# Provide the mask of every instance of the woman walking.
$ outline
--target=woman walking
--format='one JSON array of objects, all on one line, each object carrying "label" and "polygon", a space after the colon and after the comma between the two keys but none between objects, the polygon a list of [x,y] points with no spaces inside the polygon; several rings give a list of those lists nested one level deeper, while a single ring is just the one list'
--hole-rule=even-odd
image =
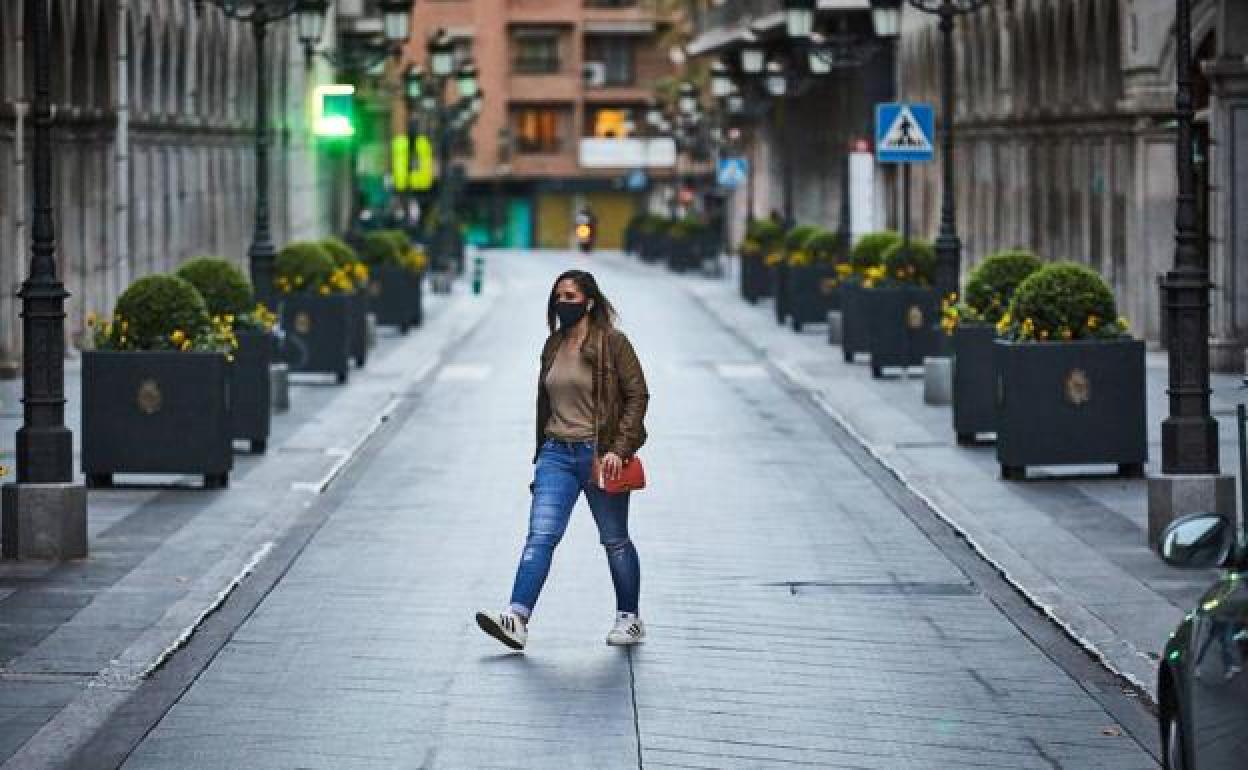
[{"label": "woman walking", "polygon": [[[599,483],[617,479],[647,438],[643,423],[649,396],[642,368],[628,338],[614,327],[615,311],[590,273],[573,269],[557,277],[548,300],[547,323],[551,332],[541,354],[538,384],[535,469],[528,535],[519,563],[509,606],[501,612],[479,611],[475,618],[481,629],[512,649],[523,649],[527,640],[527,626],[550,569],[553,553],[566,530],[573,507],[584,492],[606,551],[617,602],[616,622],[605,640],[611,645],[633,645],[644,639],[644,626],[639,616],[640,572],[638,554],[628,535],[629,492],[607,493]],[[594,478],[594,464],[600,465],[602,478]]]}]

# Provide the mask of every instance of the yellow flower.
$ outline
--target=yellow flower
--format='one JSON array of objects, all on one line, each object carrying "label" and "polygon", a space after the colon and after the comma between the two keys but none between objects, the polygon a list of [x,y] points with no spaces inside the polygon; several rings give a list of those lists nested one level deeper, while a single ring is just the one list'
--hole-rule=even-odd
[{"label": "yellow flower", "polygon": [[1098,328],[1100,322],[1097,316],[1093,315],[1090,315],[1086,322],[1087,329],[1094,330]]},{"label": "yellow flower", "polygon": [[6,476],[8,471],[7,466],[3,465],[0,465],[0,477]]},{"label": "yellow flower", "polygon": [[330,295],[331,291],[329,286],[321,286],[319,292],[322,295]]},{"label": "yellow flower", "polygon": [[86,323],[89,328],[95,328],[97,321],[97,315],[93,312],[89,313],[86,319]]},{"label": "yellow flower", "polygon": [[1125,331],[1129,329],[1130,325],[1128,319],[1124,316],[1120,316],[1118,320],[1119,326]]},{"label": "yellow flower", "polygon": [[182,330],[176,329],[170,336],[172,342],[176,345],[181,345],[186,339],[186,335]]},{"label": "yellow flower", "polygon": [[192,346],[192,341],[189,339],[185,339],[181,344],[180,350],[185,351],[189,351]]}]

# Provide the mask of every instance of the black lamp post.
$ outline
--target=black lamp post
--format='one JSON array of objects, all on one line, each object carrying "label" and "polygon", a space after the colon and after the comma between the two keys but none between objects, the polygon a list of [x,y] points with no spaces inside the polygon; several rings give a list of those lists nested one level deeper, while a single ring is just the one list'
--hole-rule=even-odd
[{"label": "black lamp post", "polygon": [[[992,0],[905,0],[910,6],[924,13],[938,15],[942,41],[941,74],[942,106],[941,126],[942,142],[942,199],[939,232],[934,244],[937,260],[935,283],[941,297],[958,292],[960,277],[961,243],[956,224],[954,173],[954,127],[955,97],[953,24],[957,17],[976,13]],[[899,23],[901,0],[871,0],[874,21],[878,36],[896,38],[900,32]]]},{"label": "black lamp post", "polygon": [[255,204],[253,240],[248,252],[251,278],[257,297],[263,301],[272,296],[273,265],[276,253],[271,234],[269,190],[269,152],[270,138],[268,92],[269,84],[267,55],[265,49],[268,26],[297,14],[298,39],[307,47],[314,45],[321,37],[328,0],[196,0],[197,11],[201,11],[204,3],[209,2],[222,10],[228,18],[251,24],[255,48],[256,89],[255,138]]},{"label": "black lamp post", "polygon": [[29,273],[18,294],[22,302],[23,362],[23,423],[16,434],[16,482],[3,488],[3,555],[7,558],[68,559],[87,556],[86,488],[73,483],[72,435],[64,421],[64,302],[69,296],[57,274],[55,232],[52,199],[52,116],[50,92],[51,48],[47,0],[29,0],[26,20],[31,47],[33,80],[32,193],[32,246]]},{"label": "black lamp post", "polygon": [[1190,0],[1176,0],[1176,100],[1177,124],[1176,145],[1177,165],[1176,248],[1174,269],[1166,274],[1163,283],[1168,320],[1169,380],[1169,416],[1162,422],[1162,474],[1219,474],[1218,422],[1210,414],[1209,361],[1209,294],[1210,288],[1207,245],[1197,226],[1197,182],[1194,161],[1193,128],[1194,114],[1193,99]]},{"label": "black lamp post", "polygon": [[51,134],[49,33],[46,0],[36,0],[28,6],[33,16],[34,125],[32,155],[33,181],[32,253],[29,274],[19,293],[22,303],[23,335],[23,424],[16,436],[17,482],[22,483],[45,483],[68,482],[73,479],[71,433],[64,423],[64,303],[69,295],[56,273],[56,245],[51,192]]},{"label": "black lamp post", "polygon": [[[434,119],[439,174],[438,181],[437,226],[433,236],[435,259],[447,267],[455,256],[457,226],[454,197],[456,193],[452,170],[453,142],[458,132],[467,129],[475,119],[480,109],[482,96],[476,66],[469,61],[456,69],[453,41],[445,29],[439,29],[427,43],[428,76],[421,101],[422,106]],[[446,85],[453,78],[459,99],[455,104],[447,105],[445,99]]]}]

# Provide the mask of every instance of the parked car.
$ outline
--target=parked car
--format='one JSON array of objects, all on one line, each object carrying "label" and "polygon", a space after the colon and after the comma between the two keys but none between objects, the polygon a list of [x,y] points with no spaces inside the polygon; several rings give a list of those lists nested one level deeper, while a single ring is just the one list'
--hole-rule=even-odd
[{"label": "parked car", "polygon": [[1248,651],[1248,547],[1239,539],[1236,525],[1226,516],[1202,513],[1181,517],[1165,529],[1160,544],[1163,559],[1172,566],[1191,569],[1221,568],[1225,570],[1182,621],[1167,644],[1159,666],[1158,687],[1159,723],[1166,770],[1238,770],[1248,765],[1248,678],[1243,669]]}]

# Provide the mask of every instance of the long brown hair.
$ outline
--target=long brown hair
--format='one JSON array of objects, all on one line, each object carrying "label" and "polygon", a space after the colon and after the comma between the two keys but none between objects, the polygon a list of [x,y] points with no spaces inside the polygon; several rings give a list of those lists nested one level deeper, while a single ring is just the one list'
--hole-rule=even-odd
[{"label": "long brown hair", "polygon": [[594,276],[586,271],[574,269],[564,272],[555,279],[549,295],[547,311],[547,320],[549,329],[553,334],[557,328],[556,302],[558,285],[565,280],[571,280],[593,305],[589,312],[590,324],[604,330],[612,328],[618,317],[614,307],[601,290]]}]

